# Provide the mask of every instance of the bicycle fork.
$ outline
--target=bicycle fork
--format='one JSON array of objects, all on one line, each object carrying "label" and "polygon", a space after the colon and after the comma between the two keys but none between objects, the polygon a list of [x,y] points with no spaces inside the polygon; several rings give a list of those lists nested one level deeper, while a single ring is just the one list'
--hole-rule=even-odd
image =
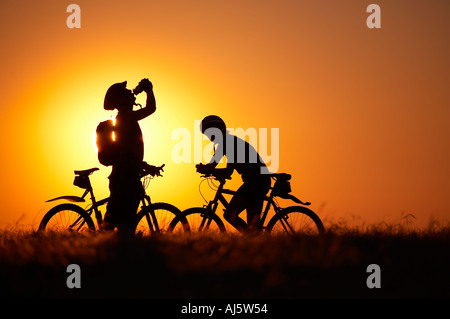
[{"label": "bicycle fork", "polygon": [[[152,209],[144,215],[151,231],[152,232],[158,232],[159,234],[160,230],[159,225],[158,225],[155,213],[153,209]],[[154,223],[152,221],[153,219]]]},{"label": "bicycle fork", "polygon": [[287,233],[292,232],[290,233],[295,233],[294,229],[292,227],[289,223],[288,220],[289,218],[287,214],[283,216],[280,218],[280,222],[284,229]]},{"label": "bicycle fork", "polygon": [[[151,232],[160,232],[160,229],[157,220],[156,215],[153,208],[151,208],[151,202],[149,196],[145,196],[145,199],[143,202],[142,209],[144,209],[148,212],[145,215],[146,220],[148,224],[149,228]],[[146,205],[145,200],[147,201],[148,202],[148,206]]]},{"label": "bicycle fork", "polygon": [[202,212],[200,216],[202,217],[202,220],[200,225],[198,231],[201,232],[205,229],[209,229],[210,226],[213,219],[210,215],[214,214],[218,206],[218,200],[214,199],[216,200],[212,202],[205,207],[206,211]]},{"label": "bicycle fork", "polygon": [[203,217],[200,225],[198,231],[201,232],[204,230],[205,225],[206,223],[206,229],[209,229],[210,225],[212,221],[212,218],[207,218],[209,217],[205,214],[201,214],[201,217]]}]

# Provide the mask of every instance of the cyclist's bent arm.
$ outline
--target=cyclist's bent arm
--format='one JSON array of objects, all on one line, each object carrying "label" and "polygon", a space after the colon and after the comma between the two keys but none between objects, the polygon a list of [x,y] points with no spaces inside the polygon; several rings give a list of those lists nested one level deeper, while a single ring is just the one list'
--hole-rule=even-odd
[{"label": "cyclist's bent arm", "polygon": [[152,88],[149,89],[144,91],[147,93],[147,98],[146,105],[144,108],[134,111],[133,112],[134,116],[135,116],[137,121],[138,121],[152,114],[156,111],[156,100]]}]

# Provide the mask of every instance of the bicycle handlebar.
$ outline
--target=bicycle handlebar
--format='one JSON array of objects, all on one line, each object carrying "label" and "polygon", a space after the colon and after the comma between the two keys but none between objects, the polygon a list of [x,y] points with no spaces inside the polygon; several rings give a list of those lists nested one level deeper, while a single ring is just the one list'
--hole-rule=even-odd
[{"label": "bicycle handlebar", "polygon": [[231,175],[228,170],[227,172],[225,169],[219,169],[202,164],[198,164],[197,166],[196,164],[196,171],[201,174],[202,174],[201,177],[203,177],[207,178],[212,176],[213,177],[220,181],[225,181],[226,179],[230,180],[231,179]]},{"label": "bicycle handlebar", "polygon": [[142,171],[141,169],[140,177],[142,178],[148,175],[152,175],[152,177],[157,176],[162,176],[160,172],[164,172],[164,168],[165,164],[162,165],[158,167],[157,166],[149,165],[148,163],[144,162],[143,161]]},{"label": "bicycle handlebar", "polygon": [[209,173],[207,174],[202,174],[201,177],[206,178],[210,177],[214,177],[216,179],[220,181],[231,180],[231,176],[220,176],[220,174]]}]

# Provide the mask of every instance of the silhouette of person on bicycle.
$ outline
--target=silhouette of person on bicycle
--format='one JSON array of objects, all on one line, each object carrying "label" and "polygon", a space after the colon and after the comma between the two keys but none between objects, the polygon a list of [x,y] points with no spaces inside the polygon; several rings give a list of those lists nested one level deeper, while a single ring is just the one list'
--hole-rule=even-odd
[{"label": "silhouette of person on bicycle", "polygon": [[[200,127],[202,133],[215,144],[215,148],[214,155],[208,164],[200,164],[196,165],[197,171],[202,174],[208,175],[213,170],[225,178],[230,178],[235,169],[241,175],[243,182],[230,201],[228,209],[224,210],[224,218],[239,231],[242,233],[251,233],[258,232],[261,227],[259,222],[265,196],[268,192],[271,185],[271,181],[268,170],[266,165],[254,148],[246,141],[229,133],[224,122],[220,117],[213,115],[208,115],[202,121]],[[216,167],[225,155],[227,162],[226,168],[221,169]],[[238,216],[245,208],[247,212],[247,223]]]},{"label": "silhouette of person on bicycle", "polygon": [[[160,175],[161,168],[150,165],[143,161],[144,149],[143,137],[141,129],[138,122],[139,121],[154,113],[156,109],[156,103],[153,91],[153,84],[147,79],[143,79],[136,88],[132,91],[126,88],[127,82],[123,82],[114,84],[107,90],[104,101],[104,110],[111,110],[117,109],[118,113],[115,119],[114,132],[115,146],[112,167],[112,171],[109,177],[110,198],[107,205],[107,210],[101,227],[106,230],[112,230],[117,227],[118,230],[131,231],[139,204],[143,190],[140,180],[140,174],[143,169],[151,172],[152,175]],[[147,95],[146,106],[138,110],[133,110],[134,105],[136,105],[136,95],[144,91]]]}]

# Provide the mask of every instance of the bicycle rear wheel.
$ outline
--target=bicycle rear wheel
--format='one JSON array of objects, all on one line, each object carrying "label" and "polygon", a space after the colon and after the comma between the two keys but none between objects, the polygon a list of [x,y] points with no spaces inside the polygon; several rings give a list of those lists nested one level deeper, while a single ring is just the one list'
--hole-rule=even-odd
[{"label": "bicycle rear wheel", "polygon": [[[189,232],[189,225],[186,219],[181,216],[181,211],[176,207],[167,203],[155,203],[146,207],[139,212],[136,217],[136,223],[135,234],[139,236],[148,236],[152,233],[178,233]],[[179,226],[175,229],[169,227],[170,223],[179,216]]]},{"label": "bicycle rear wheel", "polygon": [[[220,217],[215,214],[208,213],[208,212],[205,208],[195,207],[186,210],[182,212],[181,218],[185,218],[189,224],[191,234],[192,233],[225,233],[226,229],[224,224],[220,218]],[[169,227],[170,228],[175,229],[180,226],[181,221],[179,218],[173,220]]]},{"label": "bicycle rear wheel", "polygon": [[272,217],[267,226],[266,232],[270,234],[293,234],[316,235],[323,234],[325,230],[322,222],[318,216],[311,210],[302,206],[292,206],[283,209],[277,214]]},{"label": "bicycle rear wheel", "polygon": [[91,217],[87,213],[84,209],[79,206],[68,203],[64,203],[56,206],[49,210],[44,216],[39,226],[39,231],[73,231],[80,232],[90,230],[95,232],[95,225]]}]

